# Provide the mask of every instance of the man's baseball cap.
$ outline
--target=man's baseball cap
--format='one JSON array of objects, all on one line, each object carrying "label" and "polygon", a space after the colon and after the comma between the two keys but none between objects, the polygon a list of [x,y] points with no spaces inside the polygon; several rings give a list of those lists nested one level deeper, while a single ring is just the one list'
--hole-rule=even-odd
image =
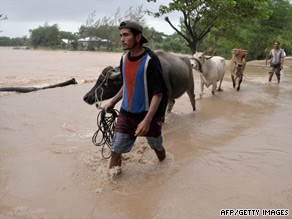
[{"label": "man's baseball cap", "polygon": [[120,31],[122,29],[131,29],[135,30],[142,35],[142,40],[141,38],[143,44],[144,43],[148,43],[148,41],[143,34],[142,34],[143,30],[142,26],[137,22],[132,20],[128,20],[121,22],[119,27]]}]

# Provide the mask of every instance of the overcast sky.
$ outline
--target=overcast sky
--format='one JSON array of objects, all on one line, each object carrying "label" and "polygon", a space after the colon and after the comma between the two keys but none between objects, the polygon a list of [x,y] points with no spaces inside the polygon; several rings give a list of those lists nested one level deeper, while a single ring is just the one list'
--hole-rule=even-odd
[{"label": "overcast sky", "polygon": [[[29,36],[29,29],[34,29],[39,26],[43,26],[46,22],[50,25],[58,24],[61,31],[78,32],[78,28],[83,24],[84,24],[89,14],[96,10],[96,18],[102,18],[106,16],[113,16],[119,7],[122,15],[132,6],[134,10],[137,6],[142,5],[144,9],[149,9],[150,11],[157,12],[160,4],[168,5],[171,0],[159,0],[155,3],[151,2],[149,3],[145,0],[0,0],[0,14],[7,15],[8,19],[0,22],[0,36],[7,36],[12,38],[16,37]],[[159,18],[155,18],[145,15],[146,20],[149,27],[153,27],[158,31],[168,34],[174,33],[173,29],[164,21],[164,17]],[[180,13],[174,13],[169,15],[172,22],[176,25],[178,25]]]}]

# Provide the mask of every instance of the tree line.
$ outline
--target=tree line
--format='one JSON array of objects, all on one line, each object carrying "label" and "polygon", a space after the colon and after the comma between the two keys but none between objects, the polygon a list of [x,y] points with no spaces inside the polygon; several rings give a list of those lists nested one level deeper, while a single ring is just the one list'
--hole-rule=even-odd
[{"label": "tree line", "polygon": [[[143,33],[150,42],[146,45],[153,49],[161,49],[174,52],[188,54],[192,54],[198,51],[204,51],[210,55],[219,55],[230,59],[232,48],[239,48],[245,49],[249,51],[248,59],[261,59],[265,57],[264,50],[273,48],[273,41],[278,39],[288,55],[292,55],[292,4],[287,0],[224,0],[217,1],[209,0],[174,0],[167,5],[160,5],[158,12],[144,11],[142,5],[134,9],[131,7],[122,15],[119,8],[113,16],[96,19],[96,15],[95,11],[90,14],[84,24],[81,25],[77,33],[66,32],[60,30],[57,24],[50,26],[46,24],[35,29],[30,29],[30,37],[15,38],[11,39],[7,37],[0,37],[0,46],[30,46],[35,48],[39,47],[64,48],[75,50],[79,49],[80,39],[86,39],[86,50],[97,50],[101,49],[112,51],[120,51],[121,49],[118,28],[119,23],[123,20],[130,19],[138,21],[143,27]],[[165,22],[172,27],[175,33],[171,35],[167,35],[154,29],[148,25],[145,17],[146,13],[155,17],[165,16]],[[170,13],[176,11],[181,12],[180,25],[176,27],[167,16]],[[146,0],[149,2],[156,2],[156,0]],[[67,42],[63,42],[62,39],[67,39]]]},{"label": "tree line", "polygon": [[[265,57],[264,50],[273,48],[273,43],[276,39],[281,42],[281,47],[285,49],[286,53],[292,55],[292,6],[289,0],[221,0],[217,1],[209,0],[174,0],[167,5],[160,5],[159,11],[155,13],[150,11],[147,12],[155,17],[164,16],[172,12],[177,11],[181,13],[180,23],[179,27],[174,26],[169,18],[165,16],[165,21],[169,24],[184,41],[193,54],[197,51],[204,51],[210,55],[219,55],[230,59],[232,48],[241,48],[249,51],[248,59],[260,59]],[[156,2],[156,0],[146,0],[149,2]]]}]

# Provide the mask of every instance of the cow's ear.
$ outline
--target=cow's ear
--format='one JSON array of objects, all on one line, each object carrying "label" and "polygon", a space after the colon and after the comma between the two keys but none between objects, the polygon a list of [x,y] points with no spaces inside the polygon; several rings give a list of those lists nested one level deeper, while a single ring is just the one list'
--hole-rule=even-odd
[{"label": "cow's ear", "polygon": [[205,59],[208,60],[212,58],[214,56],[205,56]]},{"label": "cow's ear", "polygon": [[248,50],[245,50],[245,53],[248,54]]}]

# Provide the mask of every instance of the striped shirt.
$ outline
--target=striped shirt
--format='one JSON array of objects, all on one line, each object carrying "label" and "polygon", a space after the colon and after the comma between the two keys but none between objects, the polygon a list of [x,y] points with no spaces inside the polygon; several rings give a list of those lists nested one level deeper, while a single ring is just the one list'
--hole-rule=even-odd
[{"label": "striped shirt", "polygon": [[144,117],[147,113],[149,109],[151,101],[153,96],[158,95],[162,95],[162,99],[154,117],[159,117],[164,116],[165,111],[167,104],[167,92],[165,83],[163,77],[162,72],[162,68],[159,59],[156,54],[152,52],[148,47],[144,47],[145,51],[140,55],[136,57],[131,57],[131,54],[128,52],[122,56],[120,64],[120,68],[122,73],[124,88],[123,99],[120,112],[121,113],[127,116],[139,118]]},{"label": "striped shirt", "polygon": [[146,54],[135,62],[131,62],[128,58],[128,53],[125,53],[123,60],[123,68],[122,73],[123,71],[124,92],[123,97],[122,108],[127,111],[133,113],[140,113],[146,111],[148,111],[149,107],[148,91],[147,82],[147,68],[150,57],[148,54]]},{"label": "striped shirt", "polygon": [[278,51],[274,50],[276,49],[271,50],[269,55],[271,58],[270,65],[273,66],[280,65],[281,63],[281,58],[285,57],[284,56],[283,48],[282,50],[280,47]]}]

